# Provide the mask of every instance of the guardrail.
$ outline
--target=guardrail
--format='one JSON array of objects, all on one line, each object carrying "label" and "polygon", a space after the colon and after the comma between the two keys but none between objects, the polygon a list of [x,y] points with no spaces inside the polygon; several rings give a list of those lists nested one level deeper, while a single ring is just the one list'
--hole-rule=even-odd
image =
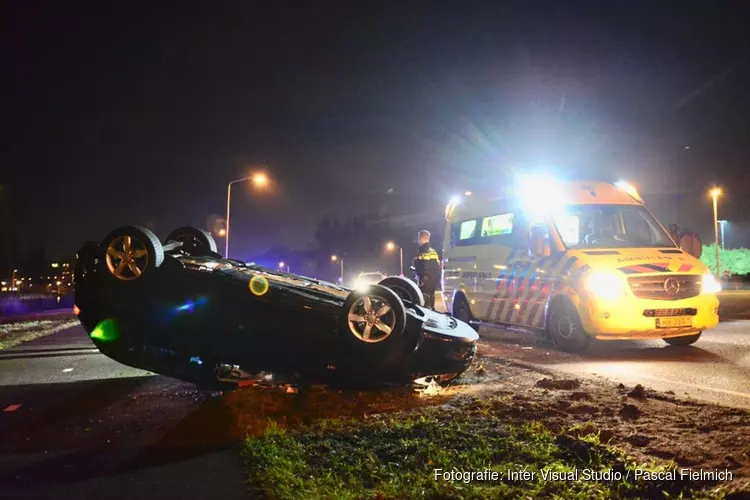
[{"label": "guardrail", "polygon": [[31,314],[39,312],[60,309],[72,309],[74,299],[72,294],[62,296],[50,295],[17,295],[5,296],[0,298],[0,317]]}]

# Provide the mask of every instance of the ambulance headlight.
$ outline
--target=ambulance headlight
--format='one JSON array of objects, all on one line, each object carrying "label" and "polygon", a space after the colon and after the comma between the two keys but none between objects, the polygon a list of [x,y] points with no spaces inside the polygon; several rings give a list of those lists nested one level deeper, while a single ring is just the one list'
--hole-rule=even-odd
[{"label": "ambulance headlight", "polygon": [[712,273],[708,272],[702,275],[701,284],[703,294],[715,294],[721,292],[722,288],[720,282],[714,277]]},{"label": "ambulance headlight", "polygon": [[606,300],[612,300],[620,298],[624,296],[626,292],[625,283],[621,278],[614,274],[606,272],[594,272],[587,277],[585,284],[588,291],[597,297]]}]

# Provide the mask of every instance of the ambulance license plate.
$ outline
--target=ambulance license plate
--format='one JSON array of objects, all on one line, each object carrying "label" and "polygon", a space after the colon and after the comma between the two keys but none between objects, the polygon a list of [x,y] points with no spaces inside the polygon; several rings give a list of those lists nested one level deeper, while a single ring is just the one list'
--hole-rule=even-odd
[{"label": "ambulance license plate", "polygon": [[688,316],[678,317],[672,317],[656,318],[656,328],[667,328],[688,327],[692,326],[692,317]]}]

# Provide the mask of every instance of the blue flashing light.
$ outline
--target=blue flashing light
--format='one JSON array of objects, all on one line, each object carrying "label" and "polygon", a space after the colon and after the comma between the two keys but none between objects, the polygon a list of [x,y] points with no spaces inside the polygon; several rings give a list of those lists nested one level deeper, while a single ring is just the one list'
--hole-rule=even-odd
[{"label": "blue flashing light", "polygon": [[178,312],[182,312],[186,311],[191,312],[194,310],[194,303],[190,301],[187,302],[177,307],[176,310]]},{"label": "blue flashing light", "polygon": [[174,308],[175,313],[188,312],[193,312],[197,306],[201,306],[207,304],[208,300],[205,296],[201,296],[194,301],[190,300],[186,301],[185,303],[178,306]]}]

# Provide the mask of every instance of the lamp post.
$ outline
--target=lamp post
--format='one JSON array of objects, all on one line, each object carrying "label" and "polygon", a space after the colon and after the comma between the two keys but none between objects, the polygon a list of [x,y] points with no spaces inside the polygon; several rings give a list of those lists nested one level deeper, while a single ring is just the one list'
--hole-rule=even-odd
[{"label": "lamp post", "polygon": [[719,220],[721,237],[721,247],[723,251],[725,248],[725,225],[729,222],[726,220]]},{"label": "lamp post", "polygon": [[337,260],[340,264],[340,280],[342,286],[344,283],[344,259],[339,257],[336,255],[332,255],[331,257],[331,261],[333,262],[337,262]]},{"label": "lamp post", "polygon": [[720,188],[715,187],[710,191],[713,201],[714,226],[715,234],[716,260],[716,273],[717,279],[721,278],[720,258],[719,241],[719,233],[718,210],[718,198],[722,193]]},{"label": "lamp post", "polygon": [[283,270],[282,271],[286,268],[286,272],[289,273],[290,273],[290,265],[285,263],[284,261],[280,261],[278,264],[279,269]]},{"label": "lamp post", "polygon": [[[400,276],[404,276],[403,269],[403,248],[399,246],[398,245],[399,252],[400,272]],[[390,252],[394,250],[397,246],[393,241],[390,241],[386,243],[386,250]]]},{"label": "lamp post", "polygon": [[260,188],[265,187],[268,183],[268,178],[266,174],[261,172],[259,172],[250,176],[235,180],[228,183],[227,188],[226,226],[225,229],[225,258],[228,258],[229,254],[229,241],[230,219],[231,188],[233,184],[249,180],[251,180],[255,186]]}]

